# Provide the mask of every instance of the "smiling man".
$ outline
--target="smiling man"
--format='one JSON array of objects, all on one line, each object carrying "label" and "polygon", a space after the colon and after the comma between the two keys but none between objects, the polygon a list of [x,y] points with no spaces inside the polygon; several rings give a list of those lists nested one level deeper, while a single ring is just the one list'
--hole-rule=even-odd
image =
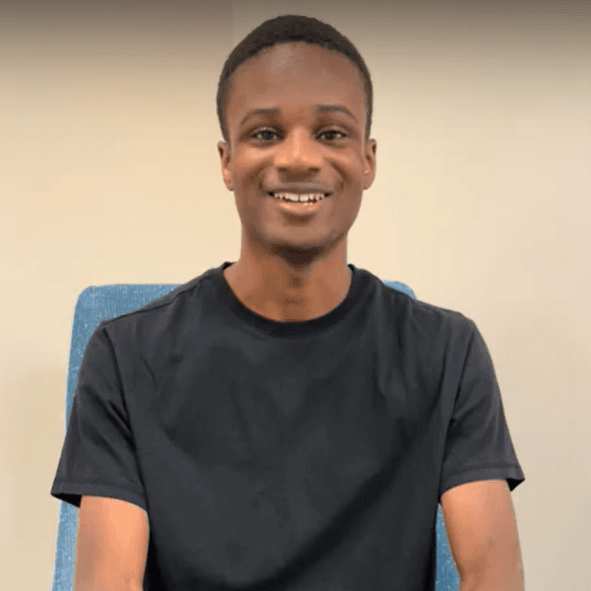
[{"label": "smiling man", "polygon": [[80,508],[75,591],[102,589],[193,591],[199,590],[322,591],[436,591],[436,519],[441,503],[450,545],[464,591],[522,591],[522,564],[510,491],[525,480],[510,437],[492,361],[476,324],[461,313],[422,302],[386,285],[371,272],[347,263],[347,235],[359,212],[363,191],[371,187],[376,171],[376,140],[370,139],[372,88],[369,72],[355,46],[332,27],[313,18],[283,15],[258,26],[231,52],[220,77],[217,105],[223,141],[218,144],[223,182],[234,195],[242,227],[240,260],[213,268],[139,310],[102,322],[89,340],[80,369],[64,447],[51,495]]}]

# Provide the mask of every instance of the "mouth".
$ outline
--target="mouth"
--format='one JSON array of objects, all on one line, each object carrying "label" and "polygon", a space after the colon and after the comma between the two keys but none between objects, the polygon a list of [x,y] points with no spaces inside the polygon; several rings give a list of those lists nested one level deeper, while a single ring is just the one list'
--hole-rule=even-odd
[{"label": "mouth", "polygon": [[304,218],[309,219],[312,214],[325,209],[325,203],[330,194],[323,193],[309,194],[306,195],[307,201],[298,201],[292,200],[295,194],[277,193],[267,192],[267,196],[271,197],[277,208],[285,214],[289,216],[293,219],[297,218],[300,219]]},{"label": "mouth", "polygon": [[[306,204],[317,203],[330,196],[330,193],[323,193],[307,194],[305,195],[306,199],[304,200],[294,200],[294,194],[267,192],[267,195],[279,201],[288,203],[301,204]],[[301,198],[301,195],[298,196]]]}]

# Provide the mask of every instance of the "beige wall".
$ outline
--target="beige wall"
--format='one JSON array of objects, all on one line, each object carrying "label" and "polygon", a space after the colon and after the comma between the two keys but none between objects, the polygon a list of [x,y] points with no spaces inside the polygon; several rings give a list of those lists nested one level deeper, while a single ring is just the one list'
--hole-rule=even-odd
[{"label": "beige wall", "polygon": [[520,2],[258,2],[215,0],[189,3],[0,2],[0,269],[3,282],[0,316],[0,588],[22,591],[51,589],[59,502],[49,495],[64,437],[64,407],[72,317],[77,297],[86,286],[119,283],[182,283],[239,255],[240,224],[232,195],[222,183],[216,144],[221,137],[215,111],[215,94],[221,68],[232,47],[264,19],[290,12],[312,15],[334,25],[357,45],[372,72],[375,94],[373,136],[378,142],[378,172],[349,236],[348,261],[383,278],[408,283],[422,301],[461,311],[477,323],[491,351],[503,397],[507,420],[527,480],[513,493],[528,591],[581,591],[591,589],[591,464],[590,460],[591,406],[591,68],[590,61],[591,17],[588,3]]}]

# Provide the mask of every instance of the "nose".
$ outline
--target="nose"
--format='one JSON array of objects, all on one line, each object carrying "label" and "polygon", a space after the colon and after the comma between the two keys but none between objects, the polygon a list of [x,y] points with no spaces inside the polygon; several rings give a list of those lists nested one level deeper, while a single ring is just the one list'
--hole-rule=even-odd
[{"label": "nose", "polygon": [[319,147],[314,139],[310,137],[306,130],[292,130],[285,140],[279,143],[276,150],[275,157],[275,164],[278,169],[283,170],[301,170],[306,171],[312,169],[321,169],[322,157]]}]

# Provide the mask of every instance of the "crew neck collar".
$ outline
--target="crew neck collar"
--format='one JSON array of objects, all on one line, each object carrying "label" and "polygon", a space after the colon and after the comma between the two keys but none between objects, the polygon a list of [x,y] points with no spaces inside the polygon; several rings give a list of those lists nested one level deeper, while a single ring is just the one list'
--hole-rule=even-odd
[{"label": "crew neck collar", "polygon": [[268,319],[249,309],[238,299],[232,290],[223,273],[225,269],[234,263],[225,261],[216,271],[214,276],[223,301],[228,304],[231,312],[252,327],[267,334],[278,336],[304,336],[320,332],[334,325],[343,319],[351,310],[355,304],[361,297],[366,273],[351,264],[346,265],[352,270],[352,278],[346,297],[333,309],[324,315],[310,320],[293,322],[285,322]]}]

